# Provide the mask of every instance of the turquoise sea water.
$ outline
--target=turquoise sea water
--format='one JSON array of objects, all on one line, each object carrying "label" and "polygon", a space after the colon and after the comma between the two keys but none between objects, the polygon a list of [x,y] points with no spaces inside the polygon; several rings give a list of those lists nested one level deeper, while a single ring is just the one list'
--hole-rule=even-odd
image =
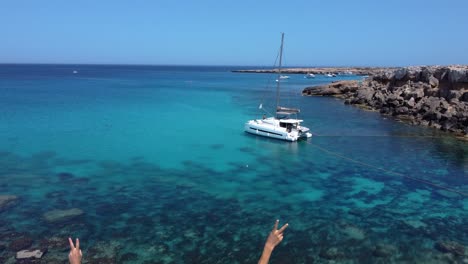
[{"label": "turquoise sea water", "polygon": [[[256,263],[275,218],[289,223],[284,240],[274,252],[271,263],[394,263],[445,263],[460,261],[465,257],[441,253],[435,243],[448,240],[468,247],[468,197],[461,195],[468,193],[468,144],[449,135],[430,129],[410,126],[384,118],[377,113],[360,110],[333,98],[299,96],[305,86],[330,82],[330,78],[305,79],[302,75],[293,75],[283,85],[282,102],[302,108],[301,117],[314,134],[310,140],[291,143],[256,137],[243,132],[243,124],[249,119],[262,117],[258,106],[261,102],[268,109],[274,101],[274,88],[266,86],[269,80],[274,85],[274,77],[267,74],[243,74],[230,72],[231,67],[45,65],[0,65],[0,195],[17,195],[16,203],[0,210],[0,263],[14,263],[15,243],[29,239],[28,247],[49,249],[43,263],[63,263],[67,256],[67,236],[81,237],[85,263]],[[48,211],[79,208],[84,214],[71,219],[49,223],[44,216]],[[337,79],[360,79],[357,75]]]}]

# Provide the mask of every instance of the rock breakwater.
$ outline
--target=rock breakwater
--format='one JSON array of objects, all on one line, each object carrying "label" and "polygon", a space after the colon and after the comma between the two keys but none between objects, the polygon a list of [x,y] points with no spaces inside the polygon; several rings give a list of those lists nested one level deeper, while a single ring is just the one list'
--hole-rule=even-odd
[{"label": "rock breakwater", "polygon": [[394,116],[398,119],[412,124],[427,126],[463,135],[468,136],[468,66],[456,65],[452,66],[422,66],[383,70],[362,81],[338,81],[327,85],[308,87],[303,90],[303,95],[312,96],[333,96],[343,98],[346,104],[359,105],[369,109],[379,110],[382,114]]}]

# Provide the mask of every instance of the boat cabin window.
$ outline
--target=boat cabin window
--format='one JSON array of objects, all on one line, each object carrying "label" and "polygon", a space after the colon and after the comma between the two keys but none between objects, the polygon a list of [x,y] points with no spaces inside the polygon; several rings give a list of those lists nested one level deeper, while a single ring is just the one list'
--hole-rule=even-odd
[{"label": "boat cabin window", "polygon": [[280,127],[284,127],[285,128],[289,131],[291,131],[293,129],[297,129],[297,123],[284,123],[280,122]]}]

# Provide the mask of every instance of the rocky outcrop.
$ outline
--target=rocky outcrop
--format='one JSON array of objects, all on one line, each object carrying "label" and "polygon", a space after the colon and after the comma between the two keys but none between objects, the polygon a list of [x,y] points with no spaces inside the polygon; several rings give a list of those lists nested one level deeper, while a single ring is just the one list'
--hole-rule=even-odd
[{"label": "rocky outcrop", "polygon": [[394,116],[398,119],[417,125],[424,125],[464,135],[468,135],[468,66],[421,66],[384,70],[362,81],[341,81],[322,86],[308,87],[303,90],[303,95],[333,96],[345,99],[346,104],[360,105],[370,109],[379,110],[382,114]]}]

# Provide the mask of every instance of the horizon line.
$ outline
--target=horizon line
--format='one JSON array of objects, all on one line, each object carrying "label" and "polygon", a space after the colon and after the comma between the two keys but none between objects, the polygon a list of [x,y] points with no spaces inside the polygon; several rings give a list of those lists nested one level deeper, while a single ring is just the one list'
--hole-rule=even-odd
[{"label": "horizon line", "polygon": [[[126,63],[55,63],[25,62],[0,62],[0,65],[58,65],[81,66],[158,66],[181,67],[258,67],[273,68],[277,68],[277,66],[257,65],[240,65],[218,64],[148,64]],[[468,65],[468,64],[428,64],[424,65],[404,65],[406,66],[398,65],[375,66],[365,65],[319,65],[309,66],[299,65],[287,66],[283,66],[283,68],[327,68],[355,68],[359,67],[372,68],[394,68],[416,66],[441,66],[464,65]]]}]

